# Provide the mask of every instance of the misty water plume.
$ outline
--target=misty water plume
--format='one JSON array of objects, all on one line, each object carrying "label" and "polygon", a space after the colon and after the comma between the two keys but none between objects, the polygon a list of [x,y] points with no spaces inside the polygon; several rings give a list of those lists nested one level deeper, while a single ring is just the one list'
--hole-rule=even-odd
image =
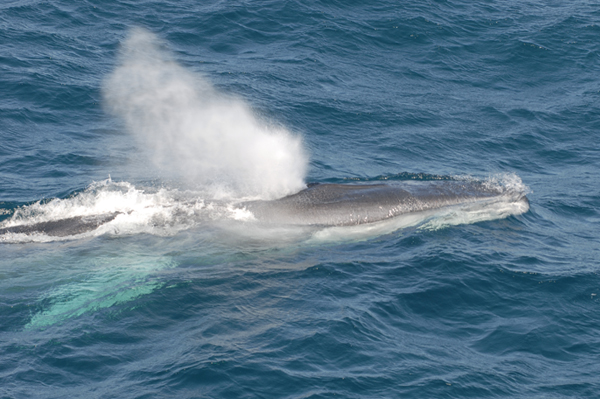
[{"label": "misty water plume", "polygon": [[105,104],[109,111],[123,120],[127,128],[149,152],[158,174],[168,173],[186,181],[196,187],[200,186],[217,196],[276,198],[298,191],[304,187],[307,160],[300,137],[293,135],[284,128],[261,122],[242,100],[222,95],[203,77],[178,65],[156,36],[140,27],[132,30],[122,44],[118,66],[106,80],[103,89]]}]

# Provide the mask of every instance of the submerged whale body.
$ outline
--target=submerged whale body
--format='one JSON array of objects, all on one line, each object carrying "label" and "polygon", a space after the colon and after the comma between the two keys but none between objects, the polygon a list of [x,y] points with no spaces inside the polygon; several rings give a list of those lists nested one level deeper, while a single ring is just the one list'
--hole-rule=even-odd
[{"label": "submerged whale body", "polygon": [[410,181],[382,184],[315,184],[295,194],[272,201],[253,201],[242,204],[260,222],[274,224],[346,226],[377,222],[405,214],[433,210],[451,206],[490,202],[500,200],[520,201],[528,206],[528,200],[522,192],[512,191],[505,188],[477,182],[455,181]]},{"label": "submerged whale body", "polygon": [[97,229],[98,227],[115,219],[121,212],[113,212],[104,214],[88,216],[79,216],[44,222],[12,226],[0,229],[0,235],[9,233],[22,234],[43,234],[55,237],[64,237],[81,234]]},{"label": "submerged whale body", "polygon": [[[523,212],[528,209],[528,201],[523,192],[485,183],[451,180],[441,181],[416,181],[388,182],[381,184],[312,184],[298,193],[274,200],[266,201],[262,200],[243,202],[233,208],[250,211],[257,223],[274,225],[329,226],[347,226],[378,222],[405,214],[431,211],[454,206],[468,206],[479,205],[484,206],[489,203],[498,202],[521,203]],[[39,234],[56,237],[64,237],[77,235],[92,231],[113,220],[123,212],[112,212],[90,216],[79,216],[30,224],[24,224],[0,228],[0,236],[9,233],[32,235]],[[228,208],[225,204],[221,204],[223,208]]]}]

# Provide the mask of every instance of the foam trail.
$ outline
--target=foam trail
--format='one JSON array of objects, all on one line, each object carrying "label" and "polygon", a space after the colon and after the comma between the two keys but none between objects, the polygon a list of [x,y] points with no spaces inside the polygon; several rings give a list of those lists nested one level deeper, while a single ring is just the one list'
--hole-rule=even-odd
[{"label": "foam trail", "polygon": [[256,197],[267,199],[277,198],[298,191],[304,187],[307,159],[300,138],[291,134],[283,128],[260,122],[242,100],[225,97],[218,93],[207,80],[177,64],[161,46],[156,36],[145,30],[138,28],[132,30],[122,45],[119,65],[104,83],[103,94],[108,110],[123,119],[127,127],[151,153],[154,163],[162,173],[166,172],[208,189],[213,196]]}]

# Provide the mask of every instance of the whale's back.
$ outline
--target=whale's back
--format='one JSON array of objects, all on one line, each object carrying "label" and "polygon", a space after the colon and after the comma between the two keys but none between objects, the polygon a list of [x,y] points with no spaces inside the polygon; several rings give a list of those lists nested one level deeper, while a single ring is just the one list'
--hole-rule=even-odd
[{"label": "whale's back", "polygon": [[380,184],[319,184],[313,185],[295,194],[273,201],[250,201],[242,205],[251,212],[258,221],[266,223],[308,225],[346,226],[375,222],[407,213],[425,211],[460,204],[488,200],[505,194],[502,189],[476,182],[454,181],[414,181]]}]

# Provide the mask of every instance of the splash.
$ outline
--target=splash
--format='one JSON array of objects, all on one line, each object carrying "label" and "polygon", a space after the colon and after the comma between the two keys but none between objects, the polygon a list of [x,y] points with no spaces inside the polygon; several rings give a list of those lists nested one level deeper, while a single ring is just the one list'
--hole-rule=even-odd
[{"label": "splash", "polygon": [[156,36],[145,30],[138,28],[132,30],[122,45],[119,65],[104,83],[103,92],[106,105],[109,111],[123,120],[127,128],[149,152],[158,172],[174,175],[196,186],[203,186],[215,197],[255,197],[265,199],[277,198],[300,190],[304,185],[307,162],[301,139],[281,127],[261,122],[242,100],[225,96],[217,91],[205,78],[178,65],[164,48]]},{"label": "splash", "polygon": [[93,183],[84,190],[63,199],[57,198],[46,201],[40,201],[17,208],[11,217],[0,224],[0,228],[49,222],[79,217],[85,217],[110,213],[119,213],[115,218],[97,228],[81,234],[63,237],[51,236],[41,233],[26,234],[18,233],[7,233],[0,235],[0,243],[32,242],[41,242],[69,240],[108,234],[118,235],[139,234],[144,233],[161,236],[168,236],[210,220],[236,217],[226,204],[216,201],[206,201],[198,196],[198,192],[161,188],[139,188],[128,182],[115,182],[110,179]]}]

